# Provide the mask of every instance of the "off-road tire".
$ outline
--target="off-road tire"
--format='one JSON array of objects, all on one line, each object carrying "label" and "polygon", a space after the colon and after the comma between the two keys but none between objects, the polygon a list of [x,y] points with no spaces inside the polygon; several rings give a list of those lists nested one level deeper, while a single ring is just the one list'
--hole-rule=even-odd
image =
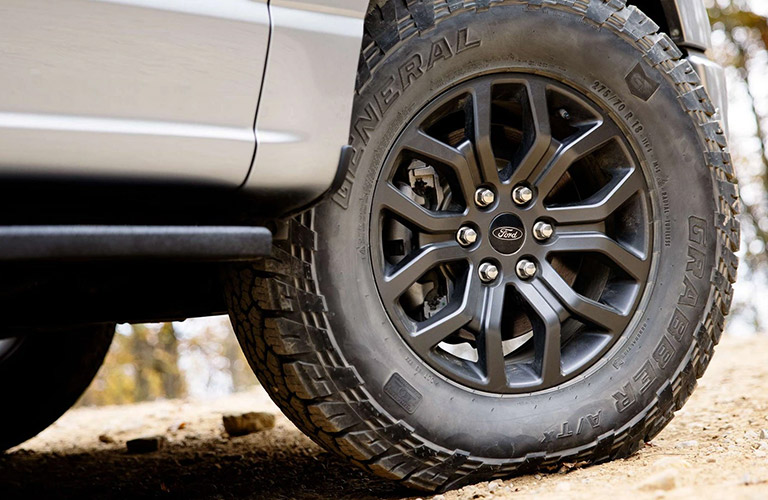
[{"label": "off-road tire", "polygon": [[2,407],[0,414],[0,450],[4,450],[26,441],[50,425],[77,401],[93,379],[102,364],[114,334],[114,324],[100,324],[53,331],[37,332],[13,339],[14,345],[0,359],[0,400]]},{"label": "off-road tire", "polygon": [[[693,391],[721,337],[736,274],[739,239],[737,187],[717,113],[688,60],[652,20],[622,0],[538,0],[407,2],[389,0],[373,3],[366,18],[352,127],[353,165],[341,190],[319,207],[282,224],[275,236],[274,257],[256,265],[233,267],[227,292],[232,322],[248,360],[271,397],[300,429],[326,448],[373,473],[422,490],[440,490],[483,479],[555,467],[564,462],[597,462],[628,456],[653,437],[671,420]],[[565,77],[603,107],[615,110],[644,152],[641,159],[652,174],[652,196],[660,209],[654,222],[656,268],[648,300],[637,321],[606,356],[603,364],[563,387],[507,399],[470,390],[447,381],[414,355],[390,323],[375,292],[368,235],[372,193],[385,155],[406,120],[441,90],[464,77],[508,68]],[[424,54],[422,74],[392,96],[391,83],[400,78],[398,70],[416,53]],[[659,86],[652,98],[635,95],[624,78],[638,65]],[[430,45],[444,41],[453,50],[426,69]],[[463,52],[454,49],[463,42],[482,41]],[[523,37],[527,42],[497,50]],[[530,54],[545,54],[535,61]]]}]

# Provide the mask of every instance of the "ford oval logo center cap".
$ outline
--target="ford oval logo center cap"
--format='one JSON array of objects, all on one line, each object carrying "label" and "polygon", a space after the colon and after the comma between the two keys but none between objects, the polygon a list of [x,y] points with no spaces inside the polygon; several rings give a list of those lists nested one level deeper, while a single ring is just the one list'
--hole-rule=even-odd
[{"label": "ford oval logo center cap", "polygon": [[525,234],[524,228],[521,219],[512,213],[506,213],[498,216],[492,221],[490,229],[490,242],[494,249],[503,254],[512,254],[518,251],[524,242]]},{"label": "ford oval logo center cap", "polygon": [[501,240],[517,240],[523,237],[523,234],[521,230],[515,227],[502,226],[494,229],[493,232],[493,236]]}]

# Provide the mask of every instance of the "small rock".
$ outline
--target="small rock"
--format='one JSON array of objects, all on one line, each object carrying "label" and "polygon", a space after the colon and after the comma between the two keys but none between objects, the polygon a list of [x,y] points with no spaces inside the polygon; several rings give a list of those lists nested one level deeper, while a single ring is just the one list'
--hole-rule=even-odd
[{"label": "small rock", "polygon": [[115,441],[112,437],[107,434],[102,434],[98,436],[98,440],[103,443],[107,444],[111,444],[115,442]]},{"label": "small rock", "polygon": [[668,491],[674,489],[676,485],[676,474],[672,471],[664,471],[650,477],[639,486],[639,489],[644,490],[661,490]]},{"label": "small rock", "polygon": [[164,436],[152,436],[150,437],[145,437],[133,439],[126,442],[126,446],[129,453],[147,453],[157,451],[163,448],[167,441]]},{"label": "small rock", "polygon": [[168,432],[174,432],[185,429],[187,425],[187,422],[183,421],[177,421],[172,424],[172,425],[168,427]]},{"label": "small rock", "polygon": [[768,440],[768,429],[761,429],[759,433],[759,438],[762,440]]},{"label": "small rock", "polygon": [[275,415],[270,413],[258,412],[251,412],[239,415],[227,415],[223,416],[223,424],[226,431],[230,436],[240,436],[273,428],[275,424]]},{"label": "small rock", "polygon": [[432,497],[432,500],[445,500],[445,495],[440,494]]},{"label": "small rock", "polygon": [[699,445],[698,441],[694,440],[689,440],[691,441],[683,441],[676,444],[676,448],[695,448]]},{"label": "small rock", "polygon": [[492,493],[503,485],[502,481],[500,480],[495,480],[488,483],[488,491]]}]

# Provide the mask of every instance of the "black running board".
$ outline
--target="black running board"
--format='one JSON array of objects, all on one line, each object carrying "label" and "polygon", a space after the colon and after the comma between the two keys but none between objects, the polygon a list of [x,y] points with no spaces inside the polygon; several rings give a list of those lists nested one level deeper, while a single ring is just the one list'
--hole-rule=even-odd
[{"label": "black running board", "polygon": [[140,260],[149,259],[172,260],[233,261],[252,260],[270,254],[272,235],[268,228],[244,226],[122,226],[73,225],[69,226],[0,226],[0,261],[116,260]]}]

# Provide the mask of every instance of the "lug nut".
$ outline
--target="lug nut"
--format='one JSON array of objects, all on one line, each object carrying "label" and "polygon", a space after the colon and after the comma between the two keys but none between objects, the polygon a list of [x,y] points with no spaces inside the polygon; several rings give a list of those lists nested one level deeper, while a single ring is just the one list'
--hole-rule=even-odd
[{"label": "lug nut", "polygon": [[512,196],[515,203],[519,205],[524,205],[531,201],[533,197],[533,192],[529,187],[525,186],[517,186],[513,191]]},{"label": "lug nut", "polygon": [[495,198],[494,192],[492,190],[485,188],[478,188],[475,193],[475,204],[481,207],[486,207],[490,205],[494,202]]},{"label": "lug nut", "polygon": [[459,228],[457,233],[456,238],[460,245],[465,246],[465,247],[471,245],[477,241],[478,234],[473,228],[466,226]]},{"label": "lug nut", "polygon": [[493,264],[488,262],[484,262],[479,265],[478,272],[481,281],[488,283],[493,281],[497,278],[499,274],[499,269]]},{"label": "lug nut", "polygon": [[537,271],[537,267],[535,263],[531,261],[525,259],[521,259],[516,266],[516,272],[518,276],[522,279],[530,279],[535,275]]},{"label": "lug nut", "polygon": [[534,236],[537,240],[542,241],[549,239],[554,233],[554,227],[549,223],[543,221],[539,221],[534,224],[533,231]]}]

